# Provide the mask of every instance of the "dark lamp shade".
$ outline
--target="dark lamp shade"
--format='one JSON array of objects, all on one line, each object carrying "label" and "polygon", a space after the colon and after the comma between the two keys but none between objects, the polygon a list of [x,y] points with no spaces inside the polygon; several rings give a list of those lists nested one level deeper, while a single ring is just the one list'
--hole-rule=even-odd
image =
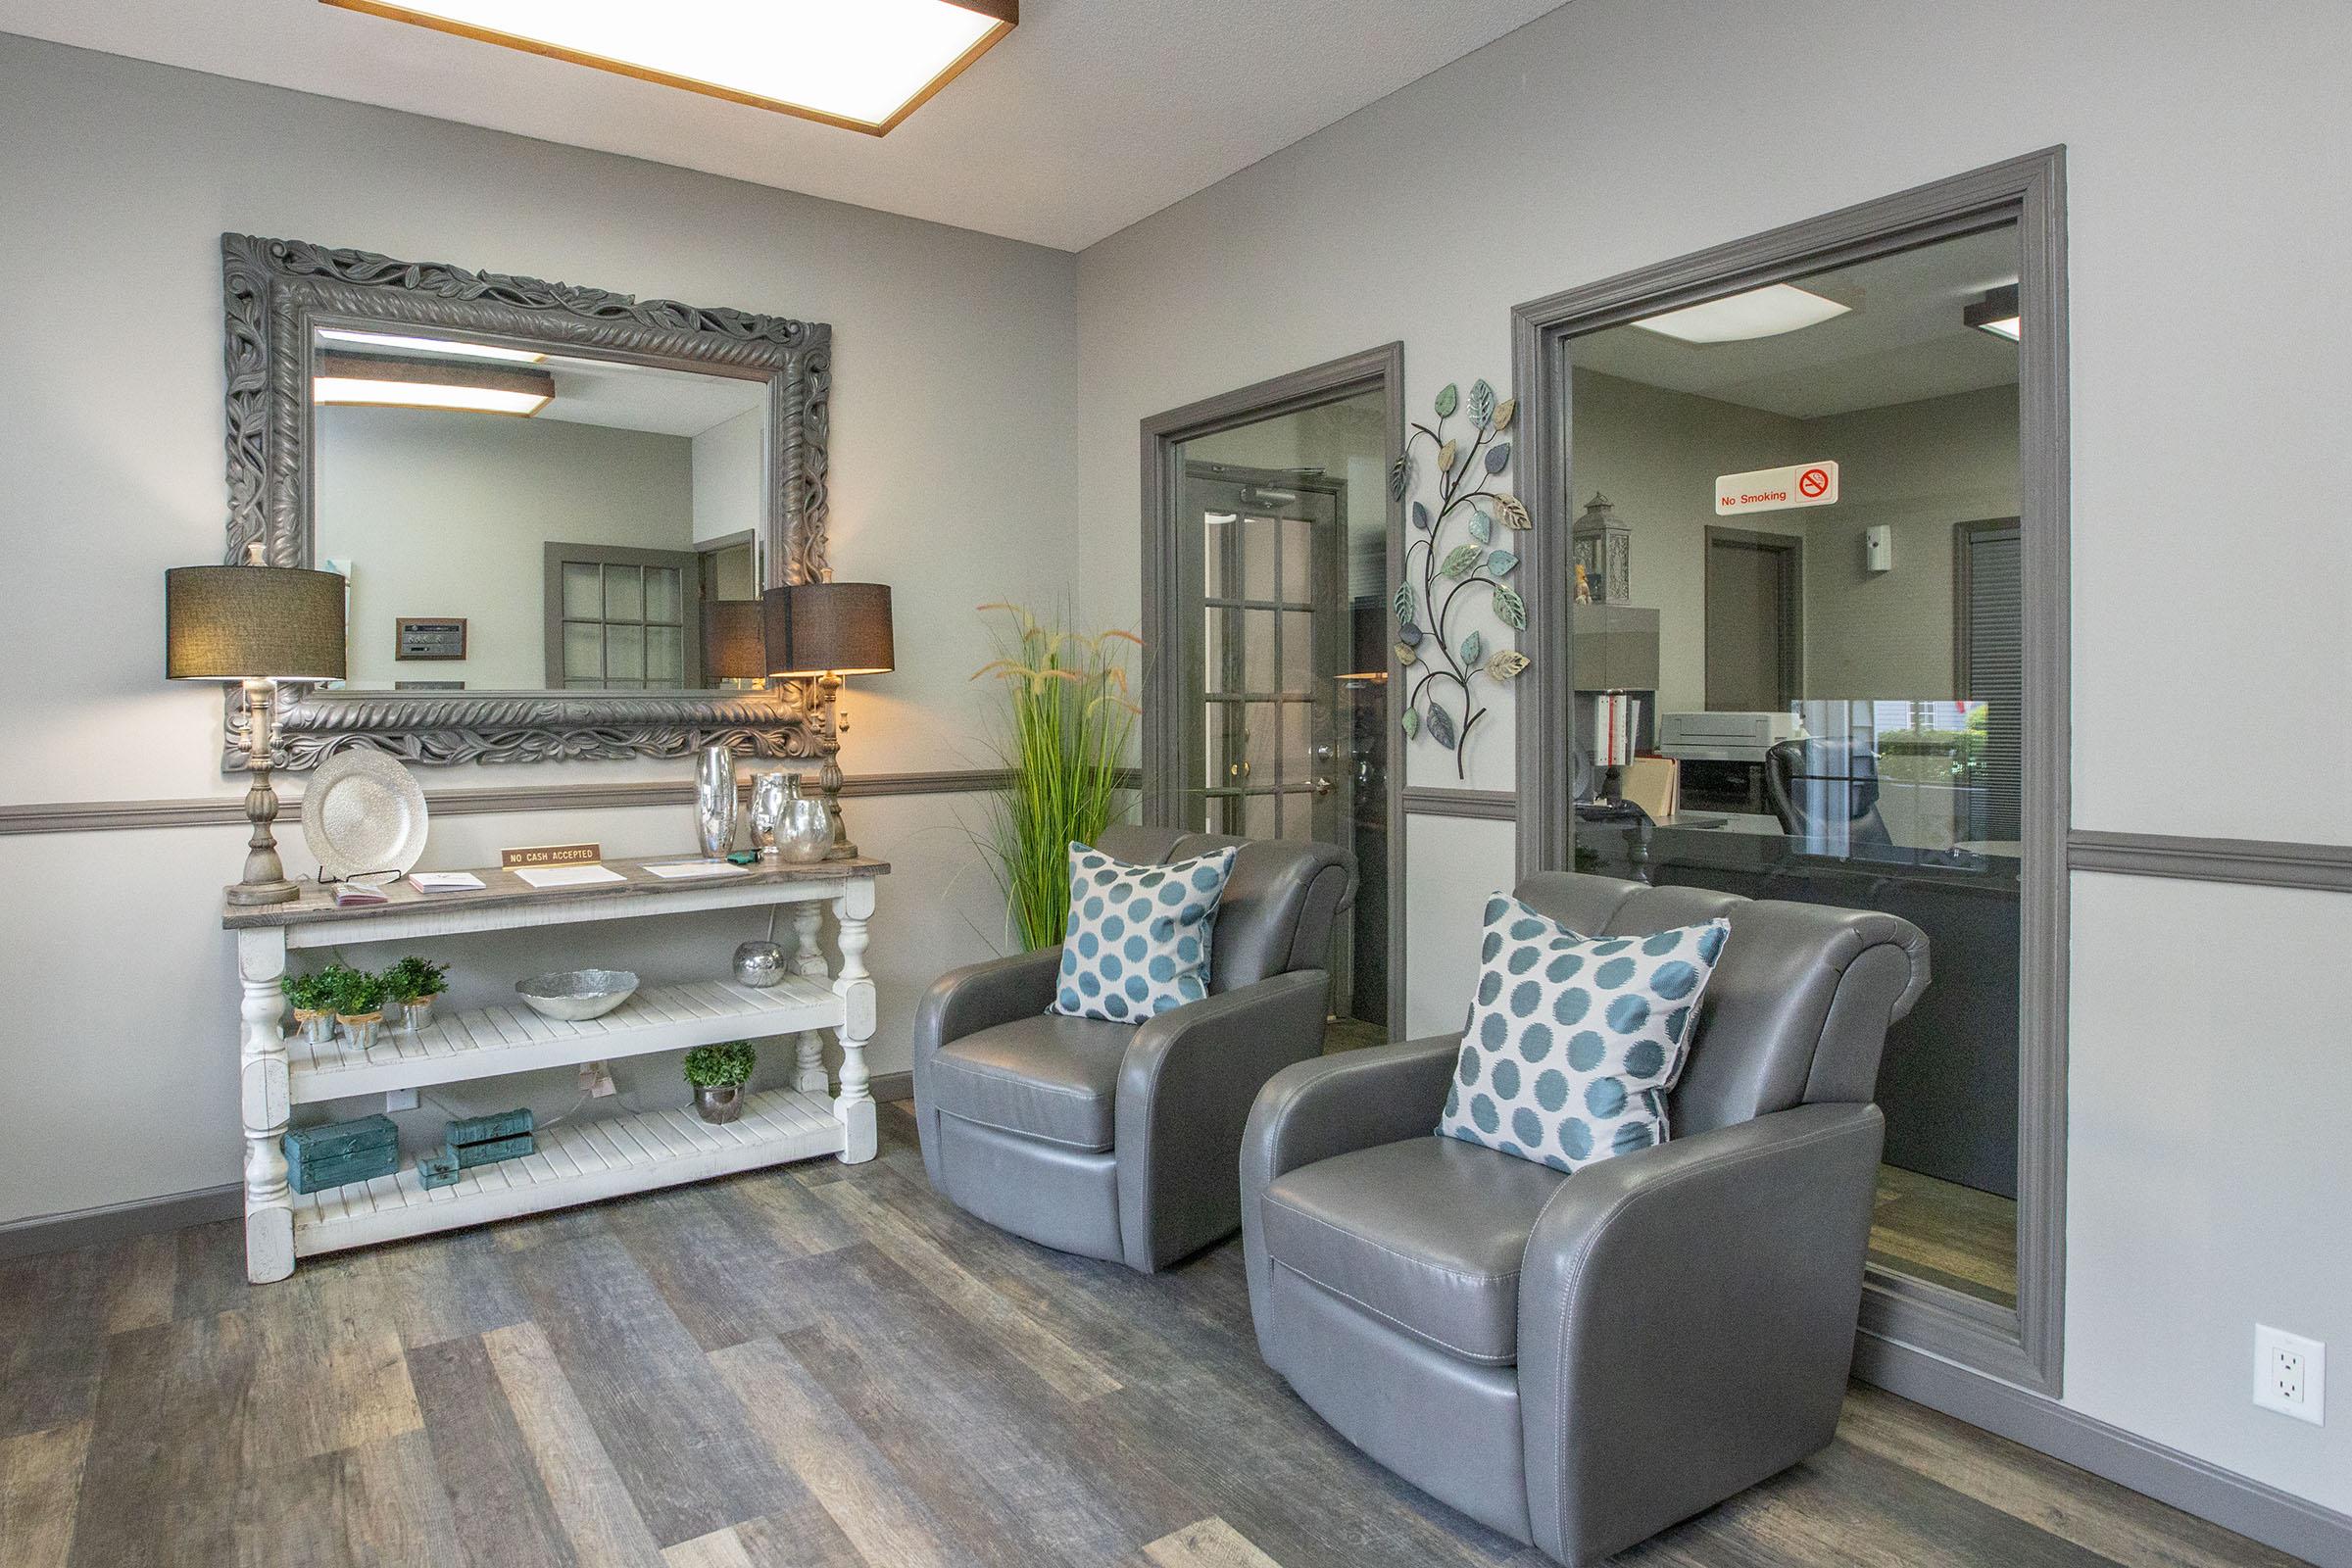
[{"label": "dark lamp shade", "polygon": [[765,656],[763,606],[758,601],[711,601],[702,607],[702,627],[706,680],[714,681],[726,679],[761,679],[769,673]]},{"label": "dark lamp shade", "polygon": [[765,641],[771,675],[797,678],[827,674],[879,673],[896,667],[890,587],[878,583],[821,582],[767,589],[763,595]]},{"label": "dark lamp shade", "polygon": [[207,565],[167,570],[167,678],[174,680],[338,680],[345,677],[345,579],[337,573],[300,568],[249,565]]}]

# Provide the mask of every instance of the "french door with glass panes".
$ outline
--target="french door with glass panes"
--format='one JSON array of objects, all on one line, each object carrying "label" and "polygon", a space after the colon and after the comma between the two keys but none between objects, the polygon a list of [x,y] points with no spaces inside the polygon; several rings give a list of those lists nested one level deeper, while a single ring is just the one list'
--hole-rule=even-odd
[{"label": "french door with glass panes", "polygon": [[550,542],[545,546],[546,663],[550,690],[678,690],[702,687],[700,629],[701,566],[697,553],[603,545]]},{"label": "french door with glass panes", "polygon": [[1188,463],[1183,487],[1187,598],[1200,609],[1200,643],[1185,653],[1189,696],[1184,821],[1208,831],[1251,838],[1344,842],[1351,776],[1339,758],[1343,724],[1338,678],[1348,665],[1343,482],[1322,475]]}]

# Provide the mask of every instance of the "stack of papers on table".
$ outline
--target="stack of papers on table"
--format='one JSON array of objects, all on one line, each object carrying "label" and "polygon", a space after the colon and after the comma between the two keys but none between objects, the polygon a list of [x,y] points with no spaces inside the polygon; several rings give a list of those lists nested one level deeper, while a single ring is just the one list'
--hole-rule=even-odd
[{"label": "stack of papers on table", "polygon": [[541,889],[574,887],[610,883],[623,883],[626,879],[619,873],[598,864],[517,868],[514,874],[533,887]]},{"label": "stack of papers on table", "polygon": [[723,861],[692,860],[677,862],[649,863],[642,868],[657,877],[678,880],[747,875],[750,868]]}]

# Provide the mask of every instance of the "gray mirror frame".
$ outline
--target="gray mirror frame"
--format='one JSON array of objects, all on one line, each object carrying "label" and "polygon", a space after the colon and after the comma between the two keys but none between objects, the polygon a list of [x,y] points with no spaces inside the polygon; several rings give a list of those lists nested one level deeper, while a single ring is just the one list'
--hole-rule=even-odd
[{"label": "gray mirror frame", "polygon": [[[828,578],[826,548],[831,326],[684,304],[294,241],[222,233],[228,515],[225,560],[290,566],[312,565],[314,533],[308,344],[319,323],[421,328],[575,350],[643,365],[763,379],[770,388],[765,507],[768,586]],[[821,749],[805,683],[774,692],[655,694],[495,692],[451,697],[285,687],[275,716],[277,767],[301,771],[347,748],[371,748],[418,764],[682,757],[715,741],[763,757],[814,757]],[[243,695],[231,686],[223,724],[222,772],[244,771],[248,759]]]}]

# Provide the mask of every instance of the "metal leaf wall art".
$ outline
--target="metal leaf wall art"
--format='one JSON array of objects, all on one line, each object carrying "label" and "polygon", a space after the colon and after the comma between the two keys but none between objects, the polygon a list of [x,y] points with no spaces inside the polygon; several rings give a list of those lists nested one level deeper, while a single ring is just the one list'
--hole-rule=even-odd
[{"label": "metal leaf wall art", "polygon": [[[1515,414],[1515,399],[1499,399],[1489,382],[1478,380],[1465,398],[1456,384],[1446,384],[1435,398],[1435,423],[1415,423],[1391,475],[1393,493],[1400,500],[1411,488],[1417,446],[1426,439],[1439,481],[1435,504],[1415,499],[1408,510],[1413,530],[1404,553],[1404,581],[1393,605],[1399,629],[1395,650],[1408,693],[1401,721],[1407,740],[1426,734],[1454,755],[1457,777],[1466,777],[1466,751],[1472,732],[1487,713],[1481,682],[1500,683],[1514,679],[1529,666],[1528,658],[1512,648],[1488,649],[1482,631],[1448,629],[1457,599],[1477,587],[1472,604],[1484,602],[1504,626],[1523,631],[1528,618],[1523,596],[1506,581],[1520,564],[1519,552],[1496,545],[1496,535],[1532,527],[1529,512],[1512,494],[1488,488],[1509,468],[1513,444],[1505,438]],[[1449,435],[1446,424],[1459,414],[1468,420],[1468,431]],[[1446,542],[1458,527],[1457,542]]]}]

